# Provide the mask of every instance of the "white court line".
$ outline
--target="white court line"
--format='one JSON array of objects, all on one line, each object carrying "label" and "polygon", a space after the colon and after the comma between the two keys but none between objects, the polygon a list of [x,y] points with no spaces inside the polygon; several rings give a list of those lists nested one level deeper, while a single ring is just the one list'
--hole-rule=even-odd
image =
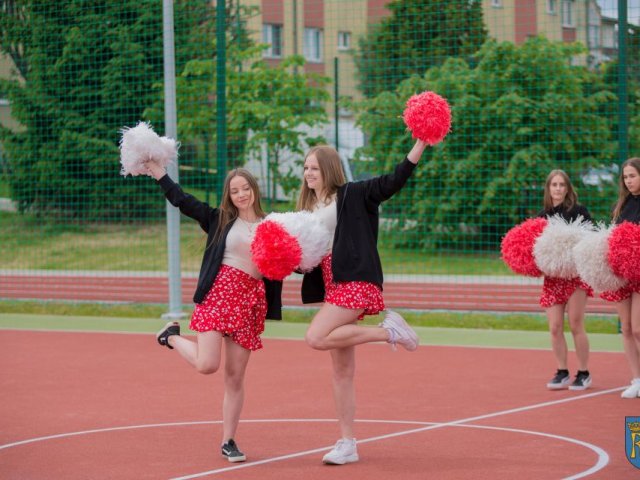
[{"label": "white court line", "polygon": [[[366,443],[447,427],[460,425],[476,421],[542,408],[599,396],[623,390],[626,386],[602,391],[580,395],[573,397],[530,405],[462,419],[449,422],[434,424],[424,427],[359,440],[359,443]],[[147,428],[154,428],[170,426],[184,426],[186,423],[171,423],[167,424],[157,424],[107,428],[67,433],[25,440],[4,445],[0,445],[0,450],[27,444],[49,440],[94,433]],[[251,462],[236,466],[202,472],[187,476],[179,477],[172,480],[184,480],[202,477],[226,471],[279,461],[329,450],[333,446],[328,446],[255,462]],[[588,471],[592,473],[601,469],[608,463],[608,455],[604,464],[600,454],[597,464]],[[191,422],[187,425],[209,424],[221,422]],[[261,420],[261,422],[268,422],[271,420]],[[594,451],[599,447],[593,446]],[[583,478],[573,476],[569,478]],[[246,419],[243,423],[249,423]],[[297,420],[301,421],[312,421],[310,420]]]},{"label": "white court line", "polygon": [[[492,413],[429,426],[358,440],[358,443],[365,443],[412,434],[445,427],[457,426],[471,422],[545,407],[593,397],[615,392],[622,390],[627,387],[621,387],[592,393],[569,398],[536,404]],[[202,472],[186,476],[172,478],[171,480],[188,480],[242,468],[246,468],[257,465],[279,461],[329,450],[333,446],[329,446],[263,460],[230,467]],[[608,463],[609,459],[608,455],[598,447],[592,445],[592,449],[598,453],[596,449],[602,451],[606,457],[606,461],[599,454],[597,463],[590,469],[586,471],[588,475],[603,468]],[[567,478],[574,479],[583,478],[585,471]],[[585,443],[582,445],[590,445]]]},{"label": "white court line", "polygon": [[[609,455],[601,448],[595,445],[579,440],[564,436],[528,430],[477,425],[470,425],[454,423],[450,424],[445,423],[441,424],[429,422],[409,421],[360,420],[357,420],[358,423],[393,423],[404,424],[411,423],[416,424],[431,425],[416,431],[422,431],[435,429],[444,427],[469,428],[492,430],[501,431],[546,437],[571,443],[582,446],[595,452],[599,459],[594,466],[584,471],[565,478],[562,480],[577,480],[590,475],[604,468],[609,463]],[[172,478],[171,480],[187,480],[260,465],[326,451],[331,449],[333,446],[324,447],[258,461],[246,463],[185,476]],[[387,437],[381,436],[358,441],[358,443],[365,443]],[[398,435],[402,435],[407,433],[399,432]],[[394,434],[389,436],[398,436]]]}]

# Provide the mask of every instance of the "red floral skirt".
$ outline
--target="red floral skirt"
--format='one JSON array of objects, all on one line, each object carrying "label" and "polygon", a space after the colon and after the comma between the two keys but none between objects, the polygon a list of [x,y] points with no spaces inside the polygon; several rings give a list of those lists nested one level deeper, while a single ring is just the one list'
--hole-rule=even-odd
[{"label": "red floral skirt", "polygon": [[361,310],[363,308],[364,312],[358,316],[358,320],[362,320],[365,315],[376,315],[385,309],[381,288],[373,283],[361,281],[339,282],[334,282],[331,267],[331,253],[323,258],[321,266],[325,288],[325,302],[348,309]]},{"label": "red floral skirt", "polygon": [[640,294],[640,282],[629,282],[628,284],[621,288],[615,291],[611,291],[603,292],[600,295],[601,298],[607,301],[616,303],[631,297],[632,293],[636,293]]},{"label": "red floral skirt", "polygon": [[190,329],[197,332],[217,331],[229,337],[236,343],[244,348],[252,351],[262,348],[260,335],[264,330],[267,307],[263,280],[256,279],[241,270],[222,264],[213,285],[201,304],[196,304],[190,323]]},{"label": "red floral skirt", "polygon": [[555,305],[563,305],[567,303],[569,299],[578,288],[586,291],[589,297],[593,297],[593,291],[591,287],[579,278],[570,279],[566,279],[550,277],[544,277],[542,292],[539,302],[543,308],[548,308]]}]

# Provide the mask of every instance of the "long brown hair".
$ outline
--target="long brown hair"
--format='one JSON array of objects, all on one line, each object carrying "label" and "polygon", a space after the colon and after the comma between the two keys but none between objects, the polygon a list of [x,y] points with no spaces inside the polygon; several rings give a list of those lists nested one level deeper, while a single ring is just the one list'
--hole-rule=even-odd
[{"label": "long brown hair", "polygon": [[234,177],[239,176],[246,179],[253,193],[254,200],[253,207],[255,213],[258,218],[264,218],[265,214],[261,206],[260,199],[260,192],[258,183],[254,176],[247,170],[243,168],[237,168],[230,171],[225,179],[221,201],[219,207],[219,222],[214,237],[214,242],[218,241],[226,227],[238,218],[238,210],[233,203],[231,199],[230,188],[230,182]]},{"label": "long brown hair", "polygon": [[[312,154],[316,157],[322,177],[327,200],[331,198],[337,191],[339,187],[346,183],[345,177],[341,161],[338,152],[332,147],[325,145],[312,147],[305,157],[305,162]],[[296,210],[312,210],[318,199],[315,191],[309,188],[303,176],[300,192],[296,207]]]},{"label": "long brown hair", "polygon": [[552,179],[556,176],[561,176],[563,179],[567,187],[567,192],[562,205],[566,211],[570,211],[578,202],[578,197],[568,176],[562,169],[554,169],[549,174],[546,179],[544,187],[544,192],[543,207],[545,211],[551,211],[554,207],[552,197],[551,198],[550,186]]},{"label": "long brown hair", "polygon": [[640,157],[633,157],[628,159],[621,165],[619,178],[618,199],[614,208],[612,221],[615,222],[618,218],[627,199],[630,193],[624,181],[624,168],[630,166],[636,169],[636,170],[640,176]]}]

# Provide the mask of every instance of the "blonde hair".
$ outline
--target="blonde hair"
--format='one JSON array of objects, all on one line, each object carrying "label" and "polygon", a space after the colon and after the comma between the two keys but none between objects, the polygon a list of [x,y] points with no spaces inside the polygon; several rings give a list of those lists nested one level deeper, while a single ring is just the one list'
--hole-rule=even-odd
[{"label": "blonde hair", "polygon": [[552,179],[556,176],[561,176],[563,179],[567,187],[567,192],[562,204],[566,211],[570,211],[578,202],[578,197],[568,176],[562,169],[554,169],[549,174],[546,179],[544,187],[544,192],[543,207],[545,211],[551,211],[554,207],[552,197],[551,198],[550,186]]},{"label": "blonde hair", "polygon": [[640,176],[640,157],[633,157],[628,159],[621,165],[619,179],[618,198],[615,206],[613,211],[612,220],[614,223],[617,220],[628,197],[630,193],[624,181],[624,168],[629,166],[635,168]]},{"label": "blonde hair", "polygon": [[[332,147],[325,145],[312,147],[305,157],[305,162],[311,155],[315,155],[322,176],[326,200],[329,201],[337,191],[340,186],[344,185],[346,181],[341,161],[338,152]],[[316,192],[308,187],[303,176],[299,197],[296,206],[296,210],[312,210],[318,200]]]},{"label": "blonde hair", "polygon": [[243,168],[237,168],[230,171],[225,179],[221,201],[219,207],[220,214],[217,229],[214,238],[214,243],[219,240],[225,228],[231,223],[237,219],[239,213],[237,208],[233,203],[231,199],[230,188],[230,183],[232,179],[238,176],[242,177],[246,179],[252,191],[254,199],[253,208],[255,213],[258,218],[264,218],[265,214],[261,206],[260,199],[260,192],[258,183],[254,176],[247,170]]}]

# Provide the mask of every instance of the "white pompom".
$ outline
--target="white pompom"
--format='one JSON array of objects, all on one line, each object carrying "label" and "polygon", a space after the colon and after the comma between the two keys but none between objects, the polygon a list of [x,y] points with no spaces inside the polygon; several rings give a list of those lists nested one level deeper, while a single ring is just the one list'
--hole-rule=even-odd
[{"label": "white pompom", "polygon": [[288,233],[295,237],[302,251],[302,255],[300,263],[297,268],[303,272],[307,272],[315,268],[328,253],[331,236],[330,232],[318,218],[309,212],[305,211],[297,211],[299,212],[273,213],[266,216],[264,220],[272,220],[282,225]]},{"label": "white pompom", "polygon": [[556,278],[571,279],[579,276],[573,255],[573,247],[588,233],[593,230],[593,225],[579,216],[574,222],[568,222],[558,214],[548,219],[548,224],[535,242],[533,252],[536,265],[547,276]]},{"label": "white pompom", "polygon": [[121,175],[125,176],[150,175],[143,163],[146,160],[153,160],[165,169],[168,165],[176,161],[178,154],[178,144],[174,139],[158,136],[147,122],[139,122],[135,127],[131,128],[126,127],[121,130],[122,136],[120,141],[121,163]]},{"label": "white pompom", "polygon": [[615,226],[608,228],[604,226],[600,225],[596,231],[588,234],[579,241],[573,248],[573,254],[578,273],[581,279],[586,282],[596,293],[617,291],[627,284],[626,280],[614,274],[608,262],[608,240],[611,233]]}]

